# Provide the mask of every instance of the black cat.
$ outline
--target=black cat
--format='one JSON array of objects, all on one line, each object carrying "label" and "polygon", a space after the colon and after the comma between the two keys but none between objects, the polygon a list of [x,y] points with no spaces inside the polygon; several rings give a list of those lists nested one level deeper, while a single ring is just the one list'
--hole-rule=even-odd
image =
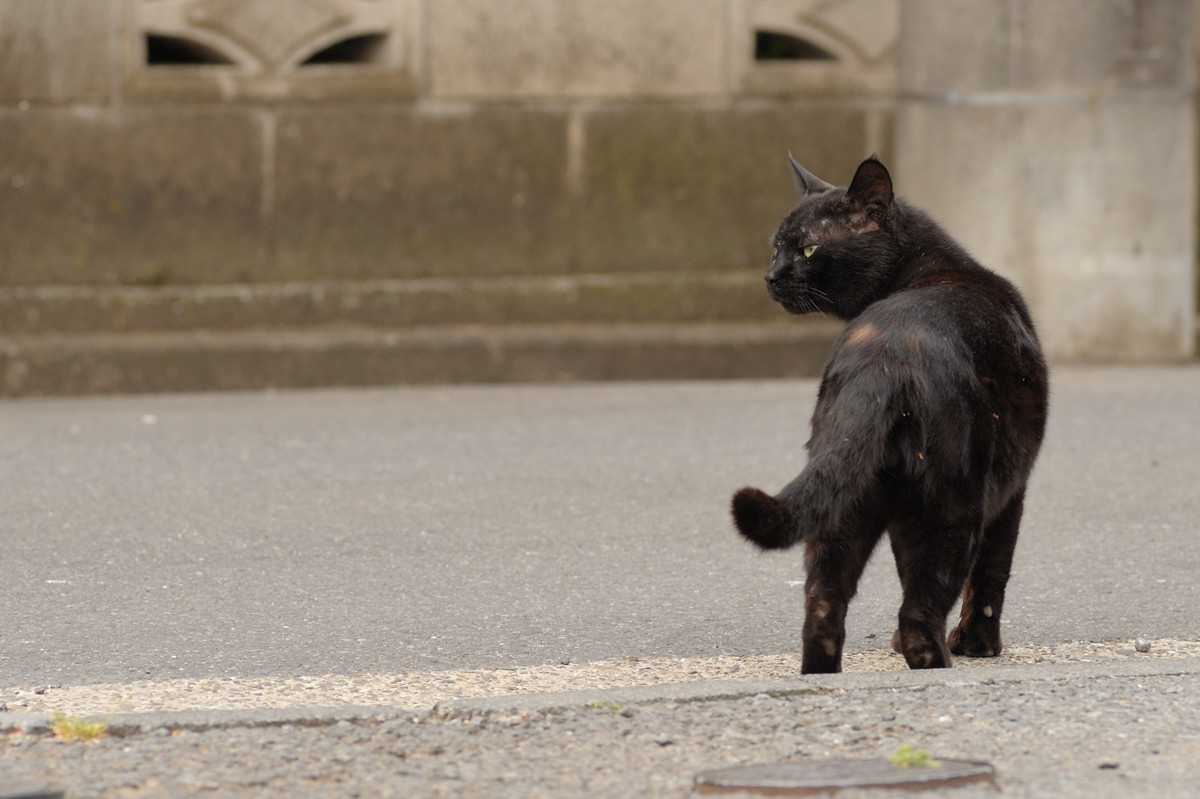
[{"label": "black cat", "polygon": [[[848,189],[835,187],[815,177],[788,156],[801,199],[775,232],[772,264],[765,277],[769,295],[791,313],[827,312],[848,321],[825,367],[813,419],[806,468],[774,497],[751,487],[736,492],[731,509],[740,534],[763,549],[781,549],[805,541],[807,570],[802,672],[840,672],[847,607],[871,552],[887,530],[904,594],[893,644],[912,668],[949,667],[952,653],[977,657],[996,656],[1001,650],[1000,619],[1029,476],[1042,440],[1047,413],[1048,373],[1027,307],[1014,285],[977,263],[926,214],[893,195],[891,176],[874,156],[861,163]],[[962,594],[961,621],[946,640],[947,615]]]}]

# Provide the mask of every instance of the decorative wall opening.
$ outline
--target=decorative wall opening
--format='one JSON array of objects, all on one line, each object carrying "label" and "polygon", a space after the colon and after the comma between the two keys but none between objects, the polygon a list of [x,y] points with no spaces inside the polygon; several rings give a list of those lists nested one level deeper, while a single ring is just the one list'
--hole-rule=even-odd
[{"label": "decorative wall opening", "polygon": [[303,61],[300,66],[327,65],[351,65],[376,64],[382,61],[386,53],[387,35],[380,33],[355,36],[339,41],[313,54]]},{"label": "decorative wall opening", "polygon": [[886,95],[895,91],[897,84],[897,43],[899,39],[900,0],[741,0],[745,5],[740,83],[741,91],[775,96],[802,95],[837,95],[849,92]]},{"label": "decorative wall opening", "polygon": [[186,96],[195,98],[320,100],[334,97],[377,96],[382,92],[401,97],[414,97],[421,87],[416,78],[415,26],[421,0],[112,0],[126,4],[132,25],[124,48],[130,97],[144,92],[152,96]]},{"label": "decorative wall opening", "polygon": [[151,67],[163,66],[233,65],[233,61],[215,49],[194,41],[180,37],[149,34],[145,36],[145,52],[146,64]]},{"label": "decorative wall opening", "polygon": [[766,30],[756,30],[755,35],[755,61],[836,61],[836,56],[812,42],[789,34]]}]

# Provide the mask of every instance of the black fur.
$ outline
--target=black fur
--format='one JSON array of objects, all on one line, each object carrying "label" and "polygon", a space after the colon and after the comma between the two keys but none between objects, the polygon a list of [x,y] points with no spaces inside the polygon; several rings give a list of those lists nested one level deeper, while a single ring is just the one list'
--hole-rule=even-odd
[{"label": "black fur", "polygon": [[[980,265],[921,211],[894,197],[889,171],[873,156],[861,164],[847,189],[832,186],[790,161],[801,200],[779,226],[766,282],[771,297],[792,313],[826,312],[848,321],[828,360],[819,391],[805,470],[774,497],[751,487],[738,491],[733,498],[733,517],[741,535],[764,549],[781,549],[805,541],[807,570],[803,673],[840,671],[846,610],[869,556],[886,530],[896,561],[904,594],[894,645],[912,668],[950,666],[952,654],[994,657],[1002,647],[999,624],[1028,479],[1042,440],[1047,412],[1048,373],[1027,307],[1014,285]],[[946,640],[946,617],[960,594],[964,597],[960,623]]]}]

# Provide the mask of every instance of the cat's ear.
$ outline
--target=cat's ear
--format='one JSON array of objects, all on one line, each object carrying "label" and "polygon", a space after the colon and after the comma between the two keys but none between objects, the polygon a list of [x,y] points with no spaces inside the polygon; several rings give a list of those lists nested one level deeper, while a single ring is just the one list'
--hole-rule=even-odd
[{"label": "cat's ear", "polygon": [[874,155],[861,163],[847,191],[846,199],[866,212],[868,217],[877,222],[881,222],[890,209],[894,197],[892,181],[888,170]]},{"label": "cat's ear", "polygon": [[802,198],[811,192],[819,192],[834,188],[833,186],[817,177],[796,162],[789,151],[788,159],[793,173],[793,182],[800,197]]}]

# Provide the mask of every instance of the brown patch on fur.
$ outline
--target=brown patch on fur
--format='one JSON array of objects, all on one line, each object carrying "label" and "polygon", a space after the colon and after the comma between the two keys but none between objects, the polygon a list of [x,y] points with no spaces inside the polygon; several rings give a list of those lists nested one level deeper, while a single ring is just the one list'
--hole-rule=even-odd
[{"label": "brown patch on fur", "polygon": [[874,340],[879,337],[879,331],[873,323],[868,322],[854,329],[847,337],[844,344],[846,346],[858,346]]}]

